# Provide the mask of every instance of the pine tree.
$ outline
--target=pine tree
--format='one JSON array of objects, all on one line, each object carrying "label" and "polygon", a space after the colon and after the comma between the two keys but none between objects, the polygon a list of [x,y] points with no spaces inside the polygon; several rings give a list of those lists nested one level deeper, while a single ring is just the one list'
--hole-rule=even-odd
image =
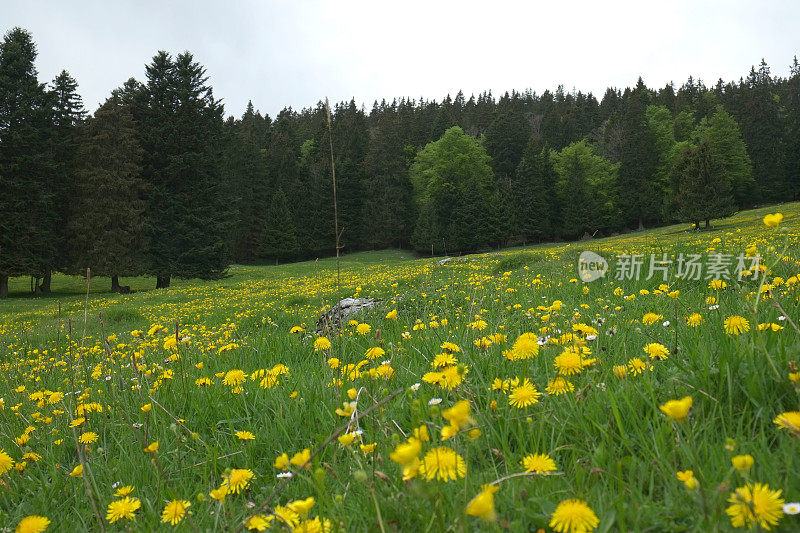
[{"label": "pine tree", "polygon": [[0,218],[3,227],[0,233],[0,298],[8,295],[8,276],[32,275],[39,280],[56,260],[56,235],[52,232],[56,219],[55,196],[50,186],[56,169],[50,144],[52,128],[52,101],[38,81],[34,63],[37,53],[31,34],[19,28],[14,28],[6,34],[0,48],[0,191]]},{"label": "pine tree", "polygon": [[550,240],[555,238],[559,210],[555,187],[558,177],[553,166],[549,147],[532,137],[516,170],[512,188],[512,195],[514,202],[514,235],[520,237],[524,242]]},{"label": "pine tree", "polygon": [[642,230],[645,221],[656,221],[660,216],[660,207],[663,203],[661,188],[656,176],[659,161],[654,138],[648,126],[646,111],[649,99],[649,92],[640,78],[635,89],[631,92],[625,104],[621,120],[623,138],[620,154],[619,188],[625,192],[620,198],[620,206],[623,224],[627,226],[636,225]]},{"label": "pine tree", "polygon": [[165,52],[159,52],[147,68],[147,106],[144,117],[142,138],[146,140],[145,150],[146,156],[143,174],[148,187],[149,273],[157,277],[157,288],[168,288],[171,277],[214,279],[223,276],[227,268],[228,247],[225,239],[229,231],[231,217],[228,206],[230,191],[227,184],[219,178],[220,140],[222,129],[222,106],[214,98],[203,69],[188,52],[178,55],[174,60]]},{"label": "pine tree", "polygon": [[119,276],[132,276],[142,274],[146,267],[143,256],[145,231],[144,220],[145,205],[143,198],[145,188],[141,176],[142,151],[138,143],[135,124],[131,112],[116,94],[109,99],[94,113],[78,151],[79,166],[75,175],[75,202],[72,206],[68,234],[72,247],[72,262],[77,272],[84,272],[90,267],[93,276],[109,276],[112,280],[112,291],[120,293]]},{"label": "pine tree", "polygon": [[753,167],[753,176],[760,189],[760,199],[768,201],[781,201],[788,197],[788,188],[784,173],[786,169],[784,161],[785,151],[783,143],[785,128],[784,121],[776,94],[775,81],[771,77],[769,68],[763,60],[758,70],[751,69],[750,76],[740,84],[740,101],[730,110],[739,124]]},{"label": "pine tree", "polygon": [[75,174],[78,161],[76,156],[86,115],[81,98],[77,91],[77,83],[65,69],[52,81],[51,94],[54,104],[52,144],[56,169],[52,176],[50,188],[58,200],[54,204],[55,218],[52,230],[55,240],[54,261],[44,273],[40,292],[50,293],[51,273],[53,269],[64,271],[70,269],[70,245],[67,232],[70,205],[75,197]]},{"label": "pine tree", "polygon": [[795,55],[791,68],[791,74],[785,85],[784,100],[786,111],[786,122],[787,126],[785,148],[786,159],[785,163],[787,184],[789,188],[789,194],[787,198],[797,199],[800,195],[800,63]]},{"label": "pine tree", "polygon": [[676,194],[677,216],[680,221],[693,222],[698,229],[700,221],[705,221],[706,228],[710,228],[710,219],[732,215],[735,209],[733,193],[730,179],[712,156],[712,151],[708,142],[703,142],[695,149],[689,149],[684,152],[673,172],[673,179],[676,183]]},{"label": "pine tree", "polygon": [[277,265],[279,260],[291,259],[299,253],[297,238],[287,198],[282,189],[278,188],[273,195],[265,213],[263,235],[259,249],[259,257],[274,259]]},{"label": "pine tree", "polygon": [[397,115],[392,108],[386,107],[381,109],[375,108],[369,118],[375,122],[370,131],[374,131],[364,163],[364,174],[362,180],[362,189],[364,193],[364,202],[362,208],[362,245],[367,248],[377,249],[407,245],[414,223],[411,186],[408,176],[407,158],[399,129]]}]

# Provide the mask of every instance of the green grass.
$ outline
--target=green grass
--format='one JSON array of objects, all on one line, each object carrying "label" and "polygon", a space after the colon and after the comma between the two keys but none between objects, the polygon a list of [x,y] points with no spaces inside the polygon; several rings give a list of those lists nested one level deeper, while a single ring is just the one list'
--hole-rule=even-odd
[{"label": "green grass", "polygon": [[[176,527],[203,530],[235,530],[265,503],[271,507],[314,496],[310,517],[326,517],[334,529],[403,531],[546,530],[555,506],[569,498],[584,499],[599,517],[599,531],[699,531],[731,529],[726,510],[732,490],[752,480],[782,491],[786,501],[800,501],[800,440],[772,422],[779,413],[798,410],[798,389],[789,379],[790,363],[800,361],[800,334],[781,315],[776,302],[796,324],[800,308],[800,256],[800,203],[741,213],[715,224],[711,231],[688,231],[683,224],[590,241],[515,248],[439,265],[397,250],[343,256],[338,289],[335,258],[276,266],[233,266],[228,277],[219,281],[175,280],[168,290],[153,290],[153,278],[121,279],[136,292],[126,295],[108,293],[108,279],[93,279],[87,300],[85,279],[56,275],[51,296],[30,297],[28,279],[11,280],[12,297],[0,303],[0,396],[3,400],[0,445],[18,464],[29,451],[42,458],[0,475],[0,527],[13,528],[25,515],[47,515],[54,531],[99,529],[98,520],[109,530],[171,528],[159,520],[167,500],[190,500],[192,514]],[[611,260],[618,253],[740,253],[753,244],[770,261],[768,280],[783,278],[753,311],[759,282],[729,280],[726,290],[711,290],[707,280],[668,279],[668,288],[659,291],[660,279],[615,281],[613,273],[588,285],[577,282],[576,261],[581,250],[594,250]],[[597,328],[597,339],[586,341],[596,362],[568,378],[575,390],[565,395],[543,394],[536,404],[520,409],[510,406],[507,392],[491,390],[495,379],[528,378],[541,393],[557,375],[554,362],[566,345],[547,343],[535,357],[513,362],[502,355],[522,332],[558,337],[578,323]],[[419,457],[438,445],[451,448],[466,460],[466,476],[447,483],[418,477],[406,482],[389,454],[423,424],[431,434]],[[270,500],[282,482],[272,464],[280,454],[316,448],[349,419],[336,414],[352,388],[359,393],[356,416],[388,398],[387,402],[357,421],[363,443],[377,443],[373,454],[333,441]],[[341,296],[381,297],[381,305],[358,316],[372,330],[363,336],[349,325],[328,351],[315,351],[313,329],[320,312]],[[457,368],[465,379],[452,390],[422,380],[445,341],[459,345]],[[488,525],[462,511],[483,485],[507,477],[494,497],[499,521]],[[134,520],[106,521],[106,507],[115,499],[115,484],[132,485],[141,505]],[[229,468],[248,468],[256,474],[246,489],[220,503],[208,497]],[[642,348],[657,341],[671,350],[667,360],[654,362],[640,375],[617,378],[613,366],[648,357]],[[455,437],[442,441],[443,411],[462,399],[470,401],[471,419]],[[520,459],[531,453],[548,453],[558,466],[556,476],[521,476]],[[657,407],[688,394],[694,402],[686,423],[671,422]],[[724,320],[734,314],[748,319],[751,329],[739,336],[724,333]],[[756,462],[749,473],[738,473],[730,464],[734,454],[751,454]],[[104,407],[70,429],[78,405],[93,402]],[[700,488],[689,492],[675,476],[677,471],[693,470]],[[784,212],[783,232],[762,225],[764,213]],[[345,365],[366,361],[358,376],[330,368],[332,356]],[[237,391],[222,379],[235,368],[250,376]],[[284,364],[289,372],[260,387],[263,373]],[[497,332],[508,340],[479,349],[474,341]],[[790,532],[800,528],[798,517],[784,516],[777,529]],[[386,354],[373,361],[365,358],[366,351],[379,345]],[[391,378],[369,376],[390,360]],[[78,435],[96,432],[97,443],[77,444]],[[160,442],[155,459],[141,450],[152,441]],[[233,434],[242,430],[254,433],[255,441],[241,442]],[[182,341],[174,350],[163,345],[175,332]],[[685,323],[692,312],[704,318],[697,328]],[[85,466],[83,479],[68,476],[78,463]],[[783,326],[780,331],[758,331],[761,323]],[[646,312],[661,315],[653,324],[642,323]],[[213,382],[208,388],[195,385],[204,376]],[[383,318],[397,308],[397,321]],[[30,425],[29,441],[18,440]],[[148,335],[153,324],[164,328]]]}]

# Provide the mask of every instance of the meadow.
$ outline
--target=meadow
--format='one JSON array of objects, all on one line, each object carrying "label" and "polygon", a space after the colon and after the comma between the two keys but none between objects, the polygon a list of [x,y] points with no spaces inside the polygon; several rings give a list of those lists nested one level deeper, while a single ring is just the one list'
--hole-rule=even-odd
[{"label": "meadow", "polygon": [[[710,231],[691,231],[685,224],[589,241],[521,247],[439,262],[403,251],[364,252],[343,256],[339,274],[335,258],[279,266],[234,266],[220,282],[176,281],[170,289],[152,290],[152,278],[125,279],[135,292],[128,295],[107,293],[108,279],[55,276],[51,296],[32,298],[27,279],[12,279],[10,296],[0,306],[0,530],[42,531],[187,529],[205,531],[655,531],[800,530],[800,438],[800,202],[745,212],[714,222]],[[320,313],[343,297],[371,297],[381,301],[335,332],[318,335],[314,330]],[[728,279],[678,277],[678,261],[693,254],[710,261],[716,253],[733,257]],[[606,276],[584,284],[575,269],[580,252],[594,251],[610,262]],[[642,254],[645,260],[639,279],[616,279],[625,255]],[[738,256],[761,257],[761,267],[734,273]],[[651,253],[672,262],[666,272],[648,272]]]}]

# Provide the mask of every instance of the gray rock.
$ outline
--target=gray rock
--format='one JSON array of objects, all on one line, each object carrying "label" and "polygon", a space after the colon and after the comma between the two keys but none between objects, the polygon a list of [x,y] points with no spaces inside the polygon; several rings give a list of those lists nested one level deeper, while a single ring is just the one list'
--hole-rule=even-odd
[{"label": "gray rock", "polygon": [[342,324],[347,322],[355,315],[363,310],[375,307],[381,300],[369,298],[344,298],[321,315],[316,324],[316,331],[318,335],[324,335],[329,332],[339,330]]}]

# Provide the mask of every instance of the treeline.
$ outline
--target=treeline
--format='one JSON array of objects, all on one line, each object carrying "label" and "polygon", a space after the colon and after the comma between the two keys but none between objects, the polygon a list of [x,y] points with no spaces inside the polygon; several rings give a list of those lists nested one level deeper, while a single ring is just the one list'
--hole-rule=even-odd
[{"label": "treeline", "polygon": [[331,181],[331,142],[337,179],[339,224],[344,250],[410,247],[424,253],[456,253],[512,244],[600,235],[674,221],[701,223],[752,205],[796,198],[800,184],[800,67],[795,57],[789,78],[773,77],[765,62],[738,81],[708,86],[690,77],[682,86],[650,89],[641,81],[624,91],[610,87],[600,99],[581,92],[507,93],[497,99],[489,92],[467,98],[461,93],[440,102],[407,98],[376,103],[368,113],[351,101],[333,106],[330,133],[324,103],[299,111],[287,107],[273,119],[248,106],[242,117],[225,119],[202,68],[188,52],[174,57],[160,51],[147,67],[145,81],[128,80],[88,119],[73,79],[64,71],[48,87],[37,82],[35,46],[29,33],[17,28],[6,34],[0,50],[0,292],[6,293],[8,276],[32,275],[38,291],[48,291],[50,271],[108,275],[119,291],[118,277],[145,274],[156,276],[159,288],[168,286],[171,277],[219,278],[231,262],[283,261],[334,254],[333,191]]}]

